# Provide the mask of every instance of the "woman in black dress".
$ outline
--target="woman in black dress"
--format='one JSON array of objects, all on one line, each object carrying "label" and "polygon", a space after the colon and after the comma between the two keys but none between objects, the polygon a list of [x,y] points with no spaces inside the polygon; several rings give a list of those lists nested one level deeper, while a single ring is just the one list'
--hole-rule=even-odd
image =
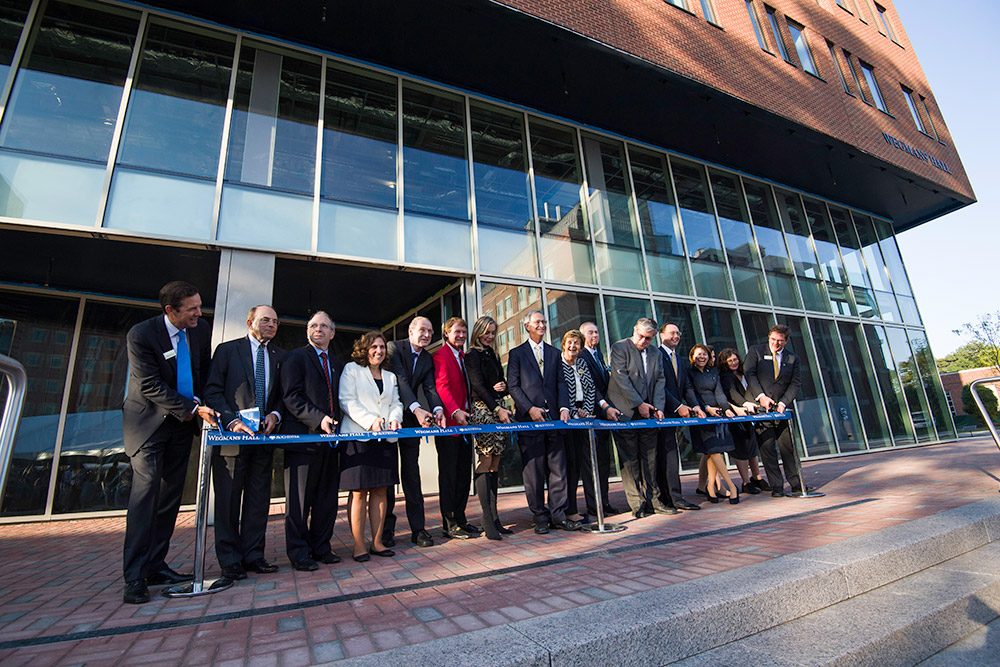
[{"label": "woman in black dress", "polygon": [[[382,541],[383,528],[387,509],[386,489],[398,481],[398,459],[396,439],[345,441],[341,456],[340,488],[351,492],[348,505],[354,546],[354,560],[360,562],[369,561],[370,554],[382,557],[395,556],[394,552],[386,548]],[[339,399],[343,414],[341,433],[359,433],[367,431],[398,430],[403,416],[403,407],[399,398],[395,374],[383,368],[387,363],[385,339],[380,331],[369,331],[354,343],[351,362],[345,365],[340,378]],[[372,538],[371,546],[366,549],[364,535],[366,514]]]},{"label": "woman in black dress", "polygon": [[[504,407],[504,398],[507,394],[507,388],[500,359],[493,347],[497,331],[497,323],[492,317],[482,316],[475,322],[469,340],[469,350],[464,358],[473,401],[470,423],[480,425],[511,422],[511,412]],[[474,484],[482,508],[483,528],[488,540],[502,540],[502,534],[509,534],[513,532],[502,525],[498,516],[497,507],[500,456],[509,436],[502,432],[476,434],[474,440],[477,456]]]},{"label": "woman in black dress", "polygon": [[[709,365],[710,351],[707,346],[698,344],[691,348],[688,358],[691,364],[685,395],[688,406],[699,406],[710,416],[715,417],[726,416],[732,418],[735,414],[721,387],[718,371]],[[727,470],[722,453],[733,451],[734,445],[726,424],[691,426],[692,448],[706,459],[707,475],[706,491],[712,503],[720,502],[714,490],[719,489],[718,476],[722,477],[728,487],[730,503],[735,504],[739,503],[739,493]]]},{"label": "woman in black dress", "polygon": [[[761,477],[758,456],[758,447],[755,430],[753,423],[730,423],[730,430],[735,446],[731,456],[735,463],[742,479],[742,493],[758,494],[763,490],[770,490],[770,485]],[[723,390],[734,409],[739,414],[738,406],[743,408],[745,414],[755,412],[756,405],[749,393],[743,371],[743,363],[737,351],[732,348],[726,348],[718,356],[717,368],[720,374],[720,380]]]},{"label": "woman in black dress", "polygon": [[[562,337],[561,369],[569,390],[570,401],[574,409],[570,418],[593,418],[602,412],[607,419],[617,421],[619,411],[610,404],[594,382],[586,362],[579,355],[585,344],[585,338],[579,330],[571,330]],[[589,430],[580,429],[566,429],[563,435],[566,457],[568,498],[566,519],[576,521],[585,521],[589,518],[578,512],[577,489],[582,476],[587,507],[597,507],[598,500],[593,487],[593,462],[590,456]]]}]

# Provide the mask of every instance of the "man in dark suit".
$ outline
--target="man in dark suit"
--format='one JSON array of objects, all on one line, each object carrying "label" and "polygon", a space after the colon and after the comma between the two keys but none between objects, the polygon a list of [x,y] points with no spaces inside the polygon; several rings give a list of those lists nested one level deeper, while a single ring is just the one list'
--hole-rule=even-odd
[{"label": "man in dark suit", "polygon": [[[435,388],[433,356],[425,349],[433,338],[433,329],[430,320],[420,315],[412,319],[408,328],[408,338],[391,342],[388,347],[389,369],[396,375],[400,399],[404,406],[403,428],[410,428],[436,425],[440,427],[445,427],[445,417],[441,401]],[[411,535],[411,542],[419,547],[428,547],[434,544],[432,537],[425,527],[425,515],[419,465],[420,438],[401,438],[398,442],[401,468],[400,478],[405,498],[406,513]],[[382,543],[388,547],[393,546],[396,521],[394,513],[395,494],[391,488],[387,494],[388,504]],[[421,389],[430,411],[424,408],[417,397]]]},{"label": "man in dark suit", "polygon": [[[618,341],[610,347],[611,365],[608,398],[621,411],[621,420],[663,419],[663,411],[658,407],[665,404],[665,382],[661,355],[651,344],[656,337],[656,324],[648,318],[640,318],[635,324],[632,337]],[[633,516],[640,518],[654,513],[667,515],[676,514],[677,510],[661,502],[657,478],[657,429],[623,429],[616,434],[615,442],[620,456],[624,489]]]},{"label": "man in dark suit", "polygon": [[[286,553],[294,569],[302,571],[318,570],[317,561],[326,564],[338,563],[340,559],[332,550],[330,543],[338,506],[339,468],[339,451],[326,443],[285,446],[284,477],[286,493],[286,514],[285,521]],[[307,324],[307,344],[286,354],[280,370],[280,382],[284,407],[283,434],[333,433],[340,417],[338,390],[342,364],[329,353],[329,346],[335,335],[334,323],[327,313],[318,310]]]},{"label": "man in dark suit", "polygon": [[[524,324],[529,340],[511,350],[508,357],[507,384],[515,405],[515,419],[520,422],[547,421],[556,413],[563,422],[567,422],[570,416],[568,388],[561,372],[560,353],[552,346],[544,342],[547,323],[541,311],[533,311],[524,317]],[[523,464],[523,482],[529,508],[534,516],[534,533],[548,534],[550,526],[566,530],[579,530],[579,522],[564,518],[568,500],[565,452],[561,430],[549,430],[537,433],[519,432],[517,438]],[[545,489],[546,479],[548,483],[548,507],[545,502]]]},{"label": "man in dark suit", "polygon": [[[609,377],[608,367],[599,348],[600,338],[599,330],[596,324],[588,321],[581,324],[579,329],[585,340],[585,346],[580,355],[587,365],[596,386],[601,395],[607,396]],[[611,463],[611,432],[607,430],[595,430],[598,475],[601,499],[604,515],[613,515],[620,512],[609,504],[609,482]],[[587,513],[592,516],[596,515],[596,507],[587,507]],[[591,483],[585,471],[584,484]]]},{"label": "man in dark suit", "polygon": [[[659,350],[662,356],[665,381],[665,397],[664,414],[670,417],[677,416],[685,418],[694,412],[695,416],[704,415],[697,405],[693,409],[684,404],[683,398],[689,363],[678,350],[681,334],[679,327],[673,323],[666,323],[659,328],[660,344]],[[683,498],[679,475],[680,467],[678,451],[677,427],[658,428],[657,459],[657,476],[661,502],[680,510],[700,510],[699,506],[689,502]]]},{"label": "man in dark suit", "polygon": [[187,282],[175,281],[164,285],[159,295],[163,313],[132,327],[127,336],[129,373],[126,396],[123,405],[123,437],[126,454],[131,458],[132,482],[128,505],[123,555],[123,567],[126,584],[123,599],[125,603],[138,604],[149,601],[148,585],[174,584],[192,580],[192,575],[177,573],[166,564],[166,557],[180,504],[193,438],[198,430],[197,416],[215,424],[214,412],[200,400],[209,373],[210,353],[210,332],[208,323],[201,318],[201,299],[197,289]]},{"label": "man in dark suit", "polygon": [[[744,372],[749,392],[764,409],[783,412],[792,405],[801,385],[799,357],[784,349],[789,337],[789,327],[782,325],[775,325],[769,330],[768,343],[752,346],[748,352],[744,364]],[[784,485],[775,445],[779,451],[785,477],[791,486],[791,496],[801,495],[805,489],[795,453],[789,419],[778,421],[757,423],[760,453],[772,491],[772,497],[782,497]]]},{"label": "man in dark suit", "polygon": [[[211,371],[205,393],[206,403],[220,414],[221,422],[227,430],[252,435],[259,433],[270,436],[281,420],[282,398],[279,386],[279,365],[285,352],[271,343],[278,329],[278,315],[269,305],[259,305],[250,309],[247,319],[248,335],[220,344],[215,351]],[[245,579],[247,570],[263,574],[276,572],[278,568],[264,559],[265,536],[270,505],[270,492],[273,462],[273,445],[225,445],[213,448],[212,469],[215,497],[215,522],[214,526],[216,553],[224,577],[234,580]],[[255,410],[259,423],[252,426],[240,416],[240,410]]]}]

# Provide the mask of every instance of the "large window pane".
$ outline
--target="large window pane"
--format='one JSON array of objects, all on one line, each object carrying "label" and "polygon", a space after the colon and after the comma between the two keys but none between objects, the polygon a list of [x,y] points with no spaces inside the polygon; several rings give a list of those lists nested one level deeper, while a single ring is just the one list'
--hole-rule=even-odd
[{"label": "large window pane", "polygon": [[925,334],[908,329],[907,333],[916,360],[939,439],[956,438],[955,427],[951,412],[947,403],[937,370],[935,361]]},{"label": "large window pane", "polygon": [[836,326],[833,321],[820,319],[810,318],[809,322],[812,332],[830,409],[833,415],[833,422],[841,452],[859,451],[866,448],[851,382]]},{"label": "large window pane", "polygon": [[804,208],[813,239],[820,265],[822,275],[825,280],[833,311],[838,314],[853,316],[857,315],[846,274],[831,221],[827,213],[826,206],[821,202],[803,197]]},{"label": "large window pane", "polygon": [[[672,323],[677,326],[680,332],[680,341],[678,345],[678,350],[688,350],[696,343],[702,340],[702,334],[697,309],[693,304],[657,301],[654,303],[656,320],[659,328],[666,324]],[[659,340],[654,342],[659,346]]]},{"label": "large window pane", "polygon": [[768,339],[770,327],[774,324],[774,319],[771,313],[741,310],[741,319],[747,344],[749,346],[765,343]]},{"label": "large window pane", "polygon": [[337,64],[328,66],[325,93],[321,190],[321,197],[396,209],[397,204],[396,172],[397,144],[397,80],[393,78]]},{"label": "large window pane", "polygon": [[451,218],[440,218],[407,213],[404,218],[404,257],[407,264],[422,264],[471,270],[472,262],[471,221],[458,220]]},{"label": "large window pane", "polygon": [[839,322],[838,326],[848,365],[848,377],[852,380],[863,424],[866,432],[869,448],[887,447],[892,445],[891,435],[884,411],[876,377],[879,369],[871,367],[863,340],[861,325],[848,322]]},{"label": "large window pane", "polygon": [[676,209],[665,155],[629,146],[630,162],[651,285],[652,291],[691,295],[690,277],[683,244],[679,218]]},{"label": "large window pane", "polygon": [[470,104],[470,116],[474,172],[479,268],[481,272],[534,277],[538,276],[538,266],[535,235],[527,171],[527,157],[522,114],[476,102]]},{"label": "large window pane", "polygon": [[649,300],[606,295],[604,299],[608,328],[608,350],[613,342],[626,338],[631,337],[636,321],[643,317],[652,318],[652,312]]},{"label": "large window pane", "polygon": [[579,328],[584,322],[595,322],[600,331],[602,320],[598,295],[557,290],[548,290],[546,294],[548,323],[552,344],[559,349],[562,337],[567,331]]},{"label": "large window pane", "polygon": [[98,205],[105,174],[105,165],[59,158],[16,153],[0,150],[0,214],[12,217],[89,226],[93,226],[97,215]]},{"label": "large window pane", "polygon": [[641,254],[638,230],[631,205],[631,192],[627,176],[622,143],[612,142],[585,135],[583,139],[588,188],[588,204],[587,209],[596,243],[597,268],[603,285],[635,289],[646,289],[645,273]]},{"label": "large window pane", "polygon": [[[736,311],[730,309],[701,306],[700,311],[705,334],[704,343],[712,347],[717,355],[725,348],[737,348],[742,356],[746,351]],[[685,355],[695,343],[684,347]]]},{"label": "large window pane", "polygon": [[216,188],[214,180],[176,176],[145,170],[137,170],[117,167],[113,176],[108,206],[105,214],[104,227],[129,230],[164,236],[187,238],[208,238],[211,234],[211,227]]},{"label": "large window pane", "polygon": [[394,210],[357,205],[321,198],[318,237],[318,251],[393,261],[397,260],[397,239],[398,213]]},{"label": "large window pane", "polygon": [[31,0],[4,0],[0,5],[0,86],[6,80],[15,50],[21,35],[28,10],[31,4]]},{"label": "large window pane", "polygon": [[903,321],[908,324],[922,324],[895,237],[893,234],[891,224],[883,220],[875,219],[875,226],[881,248],[901,312]]},{"label": "large window pane", "polygon": [[845,270],[853,292],[855,302],[860,316],[866,318],[878,317],[879,313],[872,287],[865,265],[860,241],[848,211],[834,206],[828,206],[836,236],[840,246]]},{"label": "large window pane", "polygon": [[415,85],[404,84],[403,101],[404,208],[409,211],[464,220],[470,220],[469,201],[469,171],[467,158],[466,129],[463,97]]},{"label": "large window pane", "polygon": [[542,311],[541,292],[539,288],[489,282],[481,282],[481,313],[494,318],[498,324],[497,336],[495,345],[503,363],[506,367],[509,351],[527,340],[523,325],[523,316],[535,310]]},{"label": "large window pane", "polygon": [[731,300],[732,296],[719,233],[709,197],[704,166],[676,159],[670,159],[671,167],[681,212],[681,219],[694,278],[695,291],[699,296]]},{"label": "large window pane", "polygon": [[810,232],[797,194],[775,189],[779,204],[778,210],[786,236],[791,257],[793,261],[800,290],[806,310],[830,312],[830,303],[812,242]]},{"label": "large window pane", "polygon": [[885,405],[894,442],[898,444],[909,444],[915,441],[913,429],[906,405],[902,386],[884,327],[865,324],[864,329],[873,363],[873,370],[878,380]]},{"label": "large window pane", "polygon": [[757,245],[754,239],[750,224],[750,219],[742,189],[738,178],[729,174],[710,169],[709,176],[717,212],[731,272],[738,301],[762,304],[768,303]]},{"label": "large window pane", "polygon": [[854,213],[853,218],[872,285],[880,315],[883,320],[895,322],[902,322],[902,317],[889,281],[889,275],[872,219],[866,215]]},{"label": "large window pane", "polygon": [[584,215],[581,201],[582,175],[575,131],[567,127],[532,118],[529,123],[531,150],[539,228],[542,235],[540,253],[543,274],[547,279],[589,283],[595,282],[595,276],[589,228]]},{"label": "large window pane", "polygon": [[837,453],[827,405],[818,376],[819,363],[813,353],[808,331],[803,318],[778,315],[777,322],[789,327],[791,334],[787,348],[800,357],[801,388],[795,401],[793,419],[797,419],[800,423],[805,440],[805,452],[811,456],[824,455]]},{"label": "large window pane", "polygon": [[35,28],[17,75],[0,131],[0,143],[3,147],[103,162],[107,159],[138,24],[138,13],[119,9],[98,10],[92,6],[73,5],[54,0],[46,5],[45,14]]},{"label": "large window pane", "polygon": [[749,180],[743,178],[743,183],[766,278],[771,298],[775,306],[789,308],[801,308],[796,282],[794,268],[789,256],[779,218],[770,186]]},{"label": "large window pane", "polygon": [[312,213],[313,207],[313,197],[268,190],[263,188],[226,184],[223,189],[218,234],[219,240],[269,249],[285,249],[308,250],[311,246]]},{"label": "large window pane", "polygon": [[918,441],[923,442],[933,440],[936,436],[929,407],[923,389],[922,379],[920,375],[917,360],[911,349],[905,329],[892,327],[885,328],[890,348],[898,370]]},{"label": "large window pane", "polygon": [[156,309],[88,302],[85,308],[59,461],[59,470],[53,508],[54,513],[119,509],[126,508],[131,484],[130,458],[124,452],[121,409],[128,373],[128,361],[125,337],[133,325],[157,314]]},{"label": "large window pane", "polygon": [[[227,181],[312,194],[314,189],[320,78],[321,70],[318,59],[303,59],[280,51],[245,45],[241,50],[236,88],[234,95],[226,174]],[[261,224],[251,218],[245,224],[255,226]]]},{"label": "large window pane", "polygon": [[[79,303],[77,299],[52,298],[18,293],[0,292],[0,353],[13,358],[24,366],[27,374],[27,389],[22,414],[8,468],[1,513],[6,516],[40,514],[44,512],[72,341]],[[4,381],[0,386],[0,404],[6,404],[8,383]]]}]

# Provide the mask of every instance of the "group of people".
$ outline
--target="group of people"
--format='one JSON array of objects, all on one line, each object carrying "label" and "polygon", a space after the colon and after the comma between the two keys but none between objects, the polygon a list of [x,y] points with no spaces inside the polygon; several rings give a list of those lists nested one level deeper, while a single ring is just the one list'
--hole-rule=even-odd
[{"label": "group of people", "polygon": [[[328,314],[318,310],[307,323],[306,344],[287,353],[272,343],[279,325],[276,311],[266,304],[249,309],[246,335],[219,345],[211,356],[209,326],[200,316],[201,297],[194,286],[177,280],[164,286],[159,296],[164,313],[134,326],[126,338],[130,370],[123,410],[124,440],[133,470],[124,548],[125,603],[148,602],[150,586],[181,583],[192,578],[169,567],[166,560],[198,417],[225,430],[248,434],[357,433],[423,426],[453,426],[595,418],[613,420],[743,414],[758,409],[783,411],[791,406],[799,385],[799,358],[784,349],[788,328],[773,326],[766,344],[752,347],[743,363],[734,349],[722,350],[716,370],[711,347],[696,344],[685,358],[677,351],[682,334],[676,325],[639,318],[630,337],[612,344],[608,363],[602,355],[598,325],[589,321],[562,336],[560,350],[545,342],[547,323],[543,312],[531,311],[522,321],[528,340],[509,351],[506,372],[494,347],[498,324],[489,316],[480,317],[469,330],[463,318],[453,317],[443,325],[443,344],[432,355],[433,324],[419,316],[409,323],[407,338],[389,342],[380,331],[369,331],[354,342],[350,361],[344,364],[329,352],[337,328]],[[429,548],[435,539],[427,529],[419,465],[419,437],[284,445],[285,552],[294,570],[311,571],[341,561],[331,545],[340,491],[349,491],[348,512],[355,561],[395,556],[395,484],[401,483],[412,545]],[[583,429],[549,429],[517,433],[525,492],[535,534],[578,529],[601,509],[606,514],[619,514],[607,497],[611,458],[609,431],[596,431],[596,460],[591,460],[589,434]],[[269,505],[273,445],[231,445],[213,448],[216,552],[224,577],[235,580],[278,570],[263,555]],[[443,538],[500,540],[510,532],[498,515],[499,464],[511,436],[502,432],[435,437]],[[697,492],[716,502],[725,495],[735,504],[740,497],[721,456],[728,451],[737,462],[744,492],[784,495],[777,449],[794,494],[803,492],[787,420],[774,420],[748,428],[735,424],[692,427],[692,445],[703,457]],[[618,429],[614,435],[627,502],[634,517],[701,509],[681,496],[677,428]],[[466,514],[470,485],[481,503],[481,527],[471,524]],[[584,506],[579,505],[578,484],[584,480]],[[758,448],[768,480],[759,477]]]}]

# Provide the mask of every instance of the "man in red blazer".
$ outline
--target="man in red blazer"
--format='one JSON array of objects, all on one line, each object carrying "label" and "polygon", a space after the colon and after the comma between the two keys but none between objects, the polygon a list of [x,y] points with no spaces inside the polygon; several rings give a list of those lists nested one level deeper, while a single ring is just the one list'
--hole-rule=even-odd
[{"label": "man in red blazer", "polygon": [[[479,536],[482,531],[468,522],[465,514],[471,481],[473,453],[472,446],[466,436],[435,436],[438,459],[440,507],[444,523],[442,533],[447,538],[467,539]],[[446,426],[468,425],[471,411],[470,387],[465,369],[463,348],[467,338],[467,325],[464,319],[452,316],[443,327],[445,344],[433,354],[436,390],[441,400],[447,420]]]}]

